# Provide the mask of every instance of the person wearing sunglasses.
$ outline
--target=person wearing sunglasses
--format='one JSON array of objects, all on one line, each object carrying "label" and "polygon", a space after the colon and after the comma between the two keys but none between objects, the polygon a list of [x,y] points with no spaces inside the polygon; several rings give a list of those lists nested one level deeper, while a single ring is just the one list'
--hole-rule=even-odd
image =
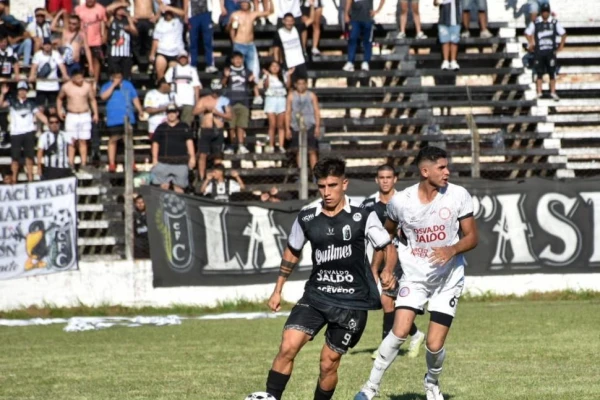
[{"label": "person wearing sunglasses", "polygon": [[60,120],[57,115],[50,115],[48,118],[48,130],[39,136],[37,147],[37,171],[41,180],[45,180],[58,179],[72,176],[72,167],[69,163],[68,153],[68,149],[70,142],[70,138],[61,128]]}]

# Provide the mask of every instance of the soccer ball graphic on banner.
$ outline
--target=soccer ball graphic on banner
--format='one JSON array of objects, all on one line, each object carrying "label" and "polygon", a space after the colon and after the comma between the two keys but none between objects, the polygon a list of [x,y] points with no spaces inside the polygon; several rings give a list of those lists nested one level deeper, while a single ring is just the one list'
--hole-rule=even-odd
[{"label": "soccer ball graphic on banner", "polygon": [[275,397],[268,393],[264,392],[256,392],[249,395],[244,399],[247,400],[276,400]]}]

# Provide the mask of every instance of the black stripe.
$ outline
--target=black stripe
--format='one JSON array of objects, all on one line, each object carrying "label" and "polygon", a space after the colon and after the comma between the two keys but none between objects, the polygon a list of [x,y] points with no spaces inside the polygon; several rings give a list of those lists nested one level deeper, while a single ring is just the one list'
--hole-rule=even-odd
[{"label": "black stripe", "polygon": [[472,217],[474,216],[473,212],[469,213],[465,215],[458,218],[458,221],[461,221],[467,218]]}]

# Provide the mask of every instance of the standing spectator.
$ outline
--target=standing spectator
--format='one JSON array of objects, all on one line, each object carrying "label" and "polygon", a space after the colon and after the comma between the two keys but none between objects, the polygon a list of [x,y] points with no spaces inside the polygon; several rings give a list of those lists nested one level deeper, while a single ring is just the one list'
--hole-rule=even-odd
[{"label": "standing spectator", "polygon": [[87,59],[88,63],[92,64],[95,78],[97,83],[100,77],[101,69],[105,57],[102,46],[106,43],[106,27],[107,17],[105,7],[93,0],[85,0],[85,3],[76,7],[75,12],[80,18],[84,35],[90,48],[92,59]]},{"label": "standing spectator", "polygon": [[47,19],[49,15],[44,8],[35,8],[35,19],[27,25],[26,29],[30,36],[33,40],[34,46],[34,54],[38,52],[42,46],[45,39],[52,39],[51,23]]},{"label": "standing spectator", "polygon": [[310,168],[313,169],[317,162],[318,158],[318,140],[320,137],[320,109],[317,96],[314,93],[307,90],[307,80],[301,78],[296,81],[296,90],[289,94],[287,99],[286,116],[286,133],[287,139],[291,140],[290,148],[297,153],[297,165],[301,168],[299,148],[299,137],[301,129],[306,129],[307,137],[307,148]]},{"label": "standing spectator", "polygon": [[119,2],[113,4],[107,8],[107,12],[111,15],[108,26],[108,58],[107,62],[109,70],[120,70],[126,80],[130,80],[133,63],[132,42],[132,36],[137,36],[138,32],[133,19],[129,14],[127,10],[128,4],[125,2]]},{"label": "standing spectator", "polygon": [[[223,30],[227,29],[232,14],[237,11],[241,10],[241,4],[243,0],[220,0],[221,15],[219,17],[219,24]],[[254,10],[259,10],[259,0],[253,0]]]},{"label": "standing spectator", "polygon": [[[8,38],[2,33],[0,28],[0,80],[9,81],[19,77],[20,69],[17,56],[11,47],[8,46]],[[0,113],[0,136],[2,136],[0,146],[4,148],[10,146],[10,138],[8,132],[8,113]]]},{"label": "standing spectator", "polygon": [[108,147],[108,162],[109,160],[108,172],[116,172],[116,159],[117,145],[118,141],[122,139],[126,128],[125,119],[127,116],[128,120],[129,128],[135,125],[135,121],[134,107],[140,116],[143,115],[143,110],[135,88],[129,80],[124,79],[124,74],[118,69],[111,71],[111,81],[105,83],[100,90],[100,96],[101,100],[106,101],[106,125],[109,136]]},{"label": "standing spectator", "polygon": [[172,183],[175,192],[183,193],[189,184],[189,170],[194,169],[195,165],[195,159],[193,137],[189,126],[179,120],[179,112],[176,105],[172,104],[167,107],[167,121],[158,126],[152,138],[152,161],[153,165],[152,172],[153,179],[152,183],[159,185],[163,190],[168,190]]},{"label": "standing spectator", "polygon": [[217,78],[211,84],[211,94],[201,97],[194,110],[194,115],[200,115],[201,119],[201,125],[200,136],[198,142],[198,151],[199,155],[198,166],[198,176],[201,181],[205,176],[208,158],[211,157],[214,165],[221,164],[223,158],[224,136],[225,120],[229,121],[232,117],[232,113],[230,105],[230,101],[227,97],[221,96],[222,84]]},{"label": "standing spectator", "polygon": [[158,126],[165,121],[167,116],[166,114],[167,106],[174,102],[169,83],[163,78],[157,83],[157,88],[152,90],[147,93],[144,99],[144,112],[149,115],[148,124],[148,130],[150,139]]},{"label": "standing spectator", "polygon": [[277,10],[277,23],[276,28],[278,29],[283,26],[283,20],[286,14],[291,14],[295,20],[295,25],[297,29],[301,36],[302,46],[303,52],[306,48],[307,40],[307,36],[306,25],[302,21],[301,0],[273,0],[276,5],[275,10]]},{"label": "standing spectator", "polygon": [[301,7],[302,15],[302,20],[307,28],[312,25],[312,46],[311,52],[313,56],[320,56],[320,51],[318,47],[320,40],[323,9],[323,0],[304,0],[304,1]]},{"label": "standing spectator", "polygon": [[48,125],[49,129],[40,136],[38,140],[37,160],[38,172],[42,180],[58,179],[72,176],[72,169],[68,159],[68,151],[70,140],[66,133],[60,129],[60,120],[57,115],[52,115],[48,117]]},{"label": "standing spectator", "polygon": [[207,176],[202,185],[201,191],[204,195],[212,198],[213,200],[227,202],[230,200],[230,195],[245,190],[245,185],[239,174],[236,170],[231,170],[231,179],[225,177],[225,167],[221,164],[217,164],[214,168]]},{"label": "standing spectator", "polygon": [[134,58],[140,72],[146,73],[149,63],[148,56],[151,50],[153,41],[152,34],[154,27],[154,22],[158,19],[154,12],[153,4],[153,0],[134,0],[134,13],[135,23],[138,34],[132,38],[132,42]]},{"label": "standing spectator", "polygon": [[348,60],[342,69],[349,72],[354,71],[354,65],[358,44],[358,40],[361,35],[363,40],[364,58],[361,64],[361,70],[365,71],[369,71],[369,65],[372,55],[373,29],[373,19],[381,10],[386,0],[381,0],[377,10],[373,10],[373,0],[346,0],[346,24],[350,24],[350,37],[348,41]]},{"label": "standing spectator", "polygon": [[[70,77],[73,71],[84,69],[80,60],[83,52],[87,60],[92,60],[92,54],[86,38],[81,29],[81,19],[76,15],[69,15],[67,21],[68,21],[66,29],[59,27],[59,22],[63,15],[63,11],[59,11],[52,21],[51,28],[53,32],[59,32],[61,36],[59,43],[59,51],[63,57],[67,72]],[[90,77],[94,76],[93,62],[88,62],[88,69]]]},{"label": "standing spectator", "polygon": [[150,257],[148,233],[146,210],[145,202],[141,194],[134,198],[134,204],[135,208],[134,213],[134,257],[137,259],[144,259]]},{"label": "standing spectator", "polygon": [[[283,22],[283,26],[276,31],[274,39],[274,60],[280,63],[285,62],[286,70],[293,70],[292,80],[300,78],[308,79],[308,70],[306,64],[306,60],[301,42],[300,33],[295,25],[295,21],[292,14],[289,13],[284,16]],[[303,22],[308,25],[313,22],[310,17]]]},{"label": "standing spectator", "polygon": [[421,25],[419,5],[419,0],[398,0],[400,8],[400,20],[399,27],[400,31],[396,37],[398,39],[406,39],[406,28],[408,20],[409,2],[411,5],[411,9],[415,26],[416,34],[416,39],[425,39],[428,37],[423,33]]},{"label": "standing spectator", "polygon": [[9,43],[12,48],[18,55],[23,57],[23,66],[29,67],[31,63],[33,45],[33,41],[29,34],[25,29],[22,23],[13,16],[11,15],[2,16],[3,25],[3,29],[8,38]]},{"label": "standing spectator", "polygon": [[[558,102],[560,99],[556,92],[556,73],[557,53],[563,50],[566,42],[566,31],[562,25],[554,18],[550,14],[551,11],[549,3],[545,3],[540,6],[541,12],[541,16],[537,18],[534,22],[531,22],[525,31],[529,44],[529,52],[535,53],[535,63],[534,69],[537,76],[537,94],[538,98],[542,97],[543,76],[548,73],[550,80],[550,97]],[[557,47],[557,36],[561,37],[560,43]]]},{"label": "standing spectator", "polygon": [[237,142],[237,154],[246,154],[250,152],[245,145],[246,130],[249,125],[250,114],[249,101],[250,85],[254,83],[255,76],[244,67],[244,62],[243,55],[238,52],[234,52],[231,57],[231,65],[224,68],[224,75],[222,81],[222,85],[228,88],[228,96],[231,101],[232,107],[233,117],[230,123],[230,136],[234,149],[225,149],[225,154],[232,154],[235,149],[235,145]]},{"label": "standing spectator", "polygon": [[438,32],[439,40],[442,45],[443,61],[441,68],[443,70],[459,70],[460,66],[457,62],[458,44],[460,41],[460,22],[461,12],[459,0],[434,0],[434,4],[439,7],[439,13]]},{"label": "standing spectator", "polygon": [[[71,143],[69,147],[69,164],[74,167],[75,151],[75,147],[77,144],[81,160],[81,168],[87,167],[87,160],[88,150],[87,141],[91,138],[92,122],[98,123],[98,108],[94,88],[90,83],[85,81],[81,70],[73,70],[70,81],[64,84],[60,90],[57,100],[57,109],[60,119],[65,121],[65,130],[69,138]],[[67,102],[66,107],[66,116],[63,107],[65,98]]]},{"label": "standing spectator", "polygon": [[287,93],[291,83],[294,68],[289,69],[286,77],[283,75],[280,64],[276,61],[272,61],[268,70],[264,72],[265,79],[264,83],[265,91],[265,102],[264,111],[268,119],[268,125],[269,145],[265,149],[265,153],[273,153],[275,148],[275,132],[278,131],[278,151],[285,154],[284,142],[285,144],[285,116],[287,100]]},{"label": "standing spectator", "polygon": [[204,46],[205,68],[205,72],[210,73],[214,73],[219,72],[214,65],[213,56],[213,34],[212,11],[212,0],[188,0],[184,3],[186,8],[186,17],[189,17],[190,31],[190,42],[191,64],[196,68],[198,63],[198,50],[200,33],[202,36]]},{"label": "standing spectator", "polygon": [[171,88],[175,95],[176,103],[180,110],[180,120],[185,123],[191,128],[194,117],[193,112],[194,106],[198,101],[200,97],[200,91],[202,88],[196,67],[189,64],[189,59],[187,51],[181,51],[177,58],[178,64],[168,69],[165,76],[165,80],[172,85]]},{"label": "standing spectator", "polygon": [[471,11],[474,4],[476,5],[478,12],[479,25],[481,30],[480,35],[481,38],[489,38],[494,37],[488,29],[487,4],[487,0],[462,0],[463,18],[463,22],[464,30],[460,37],[465,38],[470,38],[470,31],[469,29],[471,17]]},{"label": "standing spectator", "polygon": [[177,56],[186,50],[183,40],[183,36],[184,26],[181,19],[185,15],[184,11],[178,8],[161,4],[160,9],[162,16],[156,24],[153,34],[153,40],[149,58],[150,63],[154,63],[155,67],[156,79],[159,80],[164,77],[165,72],[167,68],[175,65]]},{"label": "standing spectator", "polygon": [[36,103],[42,113],[46,108],[55,109],[58,94],[60,87],[58,75],[59,69],[62,77],[67,77],[67,72],[62,57],[58,51],[52,49],[52,44],[50,38],[45,38],[43,44],[42,49],[34,55],[29,78],[29,82],[36,84]]},{"label": "standing spectator", "polygon": [[530,15],[530,23],[535,21],[539,15],[540,7],[546,4],[550,4],[550,0],[528,0],[528,3]]},{"label": "standing spectator", "polygon": [[5,100],[10,88],[4,84],[0,92],[0,106],[3,108],[10,107],[11,159],[11,170],[14,182],[18,182],[18,173],[20,168],[21,150],[25,159],[27,178],[29,182],[33,182],[33,162],[35,155],[36,125],[35,120],[36,118],[44,124],[48,122],[46,116],[38,110],[33,100],[27,98],[27,93],[29,89],[27,81],[20,81],[17,86],[17,97]]}]

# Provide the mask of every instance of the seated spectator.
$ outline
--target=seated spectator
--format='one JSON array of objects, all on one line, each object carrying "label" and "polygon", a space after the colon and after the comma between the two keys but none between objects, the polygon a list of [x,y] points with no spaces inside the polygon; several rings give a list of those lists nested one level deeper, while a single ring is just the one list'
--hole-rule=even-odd
[{"label": "seated spectator", "polygon": [[[292,81],[301,78],[307,79],[308,75],[307,62],[301,42],[300,34],[297,28],[292,13],[287,13],[283,19],[283,26],[276,31],[274,39],[274,60],[285,65],[287,70],[293,69]],[[308,27],[313,21],[311,17],[314,16],[314,11],[304,22]]]},{"label": "seated spectator", "polygon": [[18,175],[20,167],[21,150],[25,159],[27,178],[29,182],[33,182],[33,162],[35,155],[36,126],[35,121],[36,118],[44,124],[48,123],[46,116],[38,110],[33,100],[27,98],[29,87],[26,81],[20,81],[17,86],[17,94],[16,98],[5,99],[9,91],[8,85],[3,85],[0,92],[0,107],[4,108],[9,107],[10,111],[11,163],[11,168],[14,182],[18,182]]},{"label": "seated spectator", "polygon": [[108,172],[116,172],[116,159],[117,145],[118,141],[122,139],[126,129],[125,118],[128,117],[129,129],[136,124],[134,108],[141,117],[144,113],[136,90],[131,82],[123,78],[123,74],[119,69],[111,71],[111,81],[105,83],[100,90],[100,96],[101,100],[106,101],[106,125],[109,136],[108,147],[108,162],[109,160]]},{"label": "seated spectator", "polygon": [[30,72],[29,82],[36,84],[36,103],[41,112],[47,109],[53,109],[56,113],[56,103],[58,94],[60,89],[59,76],[59,70],[62,77],[67,77],[67,71],[62,58],[58,51],[52,49],[52,44],[50,38],[45,38],[43,44],[42,49],[34,55]]},{"label": "seated spectator", "polygon": [[534,22],[537,18],[539,14],[540,10],[540,7],[546,4],[550,4],[550,0],[528,0],[529,11],[530,15],[530,22]]},{"label": "seated spectator", "polygon": [[11,15],[7,15],[2,17],[3,24],[0,27],[0,32],[2,31],[8,38],[8,42],[17,55],[23,57],[23,66],[29,67],[31,63],[33,45],[33,41],[29,34],[21,22]]},{"label": "seated spectator", "polygon": [[189,170],[194,169],[196,160],[194,150],[193,135],[188,125],[179,120],[179,110],[175,104],[170,104],[167,109],[167,121],[158,126],[152,138],[152,183],[167,191],[172,183],[173,190],[182,194],[189,185]]},{"label": "seated spectator", "polygon": [[312,45],[311,54],[314,56],[320,56],[320,51],[318,47],[320,41],[323,9],[323,0],[304,0],[301,6],[302,20],[307,28],[312,26]]},{"label": "seated spectator", "polygon": [[281,192],[275,185],[267,192],[263,192],[260,197],[260,201],[263,202],[278,203],[284,201],[292,200],[293,196],[288,192]]},{"label": "seated spectator", "polygon": [[191,128],[194,118],[193,112],[194,106],[199,100],[202,86],[199,80],[197,68],[189,64],[189,59],[187,51],[181,51],[177,58],[177,64],[169,68],[164,76],[166,81],[171,84],[171,89],[174,94],[176,103],[180,110],[180,120],[185,123]]},{"label": "seated spectator", "polygon": [[488,22],[487,11],[487,0],[462,0],[463,18],[463,22],[464,30],[460,37],[465,38],[470,38],[470,32],[469,28],[471,17],[471,11],[475,4],[477,7],[479,23],[481,31],[480,32],[480,38],[489,38],[493,37],[493,36],[487,27]]},{"label": "seated spectator", "polygon": [[167,116],[166,111],[169,104],[174,103],[174,96],[172,96],[170,84],[163,78],[157,83],[157,88],[150,91],[146,94],[144,101],[144,112],[149,115],[148,124],[148,130],[150,139],[158,126],[165,121]]},{"label": "seated spectator", "polygon": [[295,1],[283,0],[272,0],[275,4],[275,8],[274,8],[277,12],[277,23],[276,28],[278,29],[283,26],[283,20],[286,14],[292,14],[292,16],[295,20],[295,25],[301,37],[302,46],[303,52],[306,48],[307,42],[307,35],[306,24],[302,20],[302,12],[299,0]]},{"label": "seated spectator", "polygon": [[280,153],[285,153],[284,142],[285,144],[285,116],[288,90],[291,86],[292,76],[294,72],[293,67],[287,71],[287,77],[283,75],[280,64],[276,61],[272,61],[269,67],[268,71],[264,71],[265,104],[264,111],[268,119],[268,126],[269,144],[265,149],[266,154],[275,152],[275,132],[278,131],[278,139],[277,148]]},{"label": "seated spectator", "polygon": [[[428,37],[423,33],[421,25],[419,5],[419,0],[398,0],[400,7],[400,20],[399,27],[400,31],[396,37],[398,39],[406,39],[406,28],[408,20],[409,4],[411,4],[411,9],[415,26],[416,34],[415,39],[425,39]],[[381,9],[381,3],[380,6]]]},{"label": "seated spectator", "polygon": [[286,109],[286,138],[291,141],[290,147],[292,151],[297,152],[297,166],[301,166],[299,149],[300,143],[299,137],[301,129],[306,129],[309,165],[312,171],[318,160],[318,140],[320,137],[320,109],[317,96],[314,93],[307,90],[307,80],[302,78],[297,80],[295,84],[296,89],[288,95]]},{"label": "seated spectator", "polygon": [[[87,60],[92,60],[92,54],[86,38],[84,34],[81,30],[81,21],[78,15],[68,15],[66,28],[60,28],[60,21],[63,15],[63,11],[60,11],[54,18],[51,25],[51,31],[61,33],[58,49],[63,58],[69,78],[75,70],[80,71],[84,69],[81,60],[82,53]],[[88,65],[89,76],[94,77],[94,69],[93,62],[89,62]]]},{"label": "seated spectator", "polygon": [[350,24],[350,37],[348,41],[348,60],[342,69],[349,72],[354,71],[354,65],[358,44],[358,40],[362,35],[364,54],[364,58],[361,64],[361,70],[365,71],[369,71],[369,63],[372,57],[373,33],[373,19],[381,10],[384,4],[384,0],[381,1],[377,10],[372,10],[373,2],[362,0],[358,1],[354,0],[346,0],[346,24]]},{"label": "seated spectator", "polygon": [[107,12],[110,17],[108,24],[108,40],[107,63],[109,70],[120,70],[125,80],[130,80],[133,63],[133,58],[132,43],[133,37],[139,35],[134,21],[127,9],[129,3],[122,1],[116,2],[107,7]]},{"label": "seated spectator", "polygon": [[34,54],[40,50],[45,39],[52,40],[51,24],[48,20],[49,15],[44,8],[35,8],[35,19],[27,25],[26,29],[30,36],[33,40],[34,46]]},{"label": "seated spectator", "polygon": [[221,164],[219,164],[214,167],[212,171],[208,173],[206,178],[202,184],[201,191],[204,195],[214,199],[212,200],[227,202],[230,200],[230,195],[245,190],[245,185],[238,172],[235,170],[230,171],[231,178],[226,178],[225,173],[225,167]]},{"label": "seated spectator", "polygon": [[134,258],[139,259],[146,259],[150,257],[147,220],[145,202],[141,194],[134,198],[134,204],[135,208],[134,213]]},{"label": "seated spectator", "polygon": [[60,119],[55,115],[48,116],[48,125],[49,129],[40,135],[37,146],[37,158],[38,174],[41,180],[45,180],[58,179],[72,176],[72,167],[69,163],[68,156],[68,150],[70,143],[70,139],[68,135],[60,129]]},{"label": "seated spectator", "polygon": [[97,82],[99,81],[102,65],[105,61],[105,57],[103,49],[106,39],[106,27],[107,17],[105,7],[93,0],[85,0],[85,2],[75,8],[75,12],[80,18],[83,29],[83,33],[90,48],[92,58],[87,60],[93,67],[94,76]]},{"label": "seated spectator", "polygon": [[152,48],[150,52],[149,61],[154,64],[154,68],[156,75],[156,80],[163,78],[168,67],[176,66],[176,62],[177,56],[185,51],[185,46],[183,39],[184,26],[182,20],[185,15],[184,10],[171,6],[161,5],[160,10],[162,14],[154,29]]},{"label": "seated spectator", "polygon": [[460,41],[460,5],[457,0],[434,0],[434,4],[440,7],[438,27],[438,32],[439,40],[442,45],[443,61],[441,68],[443,70],[459,70],[460,66],[457,62],[458,45]]}]

